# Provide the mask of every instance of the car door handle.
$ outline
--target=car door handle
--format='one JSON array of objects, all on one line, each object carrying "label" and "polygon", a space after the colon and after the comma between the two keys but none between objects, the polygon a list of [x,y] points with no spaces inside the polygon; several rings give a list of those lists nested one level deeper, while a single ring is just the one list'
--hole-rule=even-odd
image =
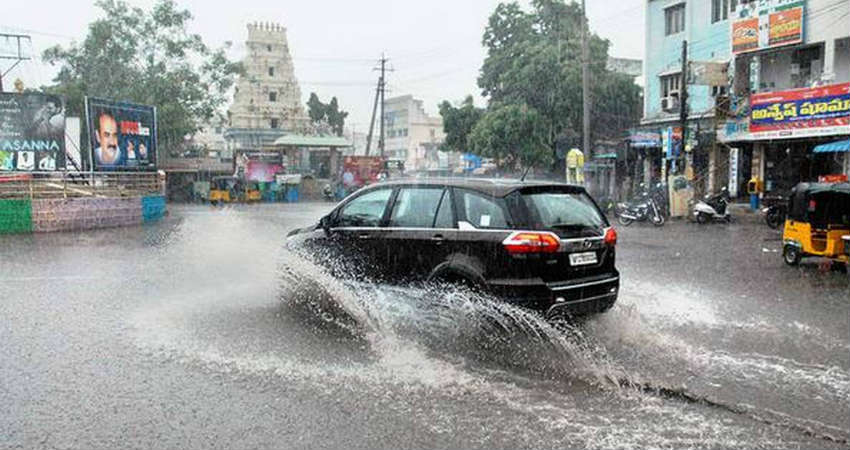
[{"label": "car door handle", "polygon": [[368,240],[372,238],[373,237],[369,234],[361,234],[357,237],[361,240]]},{"label": "car door handle", "polygon": [[430,239],[434,242],[438,244],[442,243],[445,239],[444,238],[442,235],[435,235]]}]

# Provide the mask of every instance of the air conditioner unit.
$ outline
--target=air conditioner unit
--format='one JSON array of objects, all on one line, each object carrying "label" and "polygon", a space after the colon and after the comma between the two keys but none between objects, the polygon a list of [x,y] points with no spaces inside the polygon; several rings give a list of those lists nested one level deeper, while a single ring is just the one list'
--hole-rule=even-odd
[{"label": "air conditioner unit", "polygon": [[665,111],[673,111],[678,110],[679,106],[679,100],[677,96],[671,96],[661,98],[661,109]]}]

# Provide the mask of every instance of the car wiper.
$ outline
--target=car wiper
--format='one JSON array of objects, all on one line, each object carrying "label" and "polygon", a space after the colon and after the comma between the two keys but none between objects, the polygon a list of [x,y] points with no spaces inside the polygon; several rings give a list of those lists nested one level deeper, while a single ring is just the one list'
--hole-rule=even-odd
[{"label": "car wiper", "polygon": [[559,224],[549,225],[549,228],[560,230],[575,232],[579,232],[582,236],[587,232],[591,232],[595,235],[596,234],[601,234],[601,229],[599,226],[583,224],[572,224],[565,223]]},{"label": "car wiper", "polygon": [[585,224],[571,223],[573,224],[567,223],[557,224],[549,225],[550,228],[558,228],[583,230],[585,229],[597,230],[601,229],[597,226]]}]

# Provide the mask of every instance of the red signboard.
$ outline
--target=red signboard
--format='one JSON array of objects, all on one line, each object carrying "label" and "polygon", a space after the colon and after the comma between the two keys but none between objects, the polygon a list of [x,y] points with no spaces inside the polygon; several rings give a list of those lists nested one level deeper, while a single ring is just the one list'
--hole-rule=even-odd
[{"label": "red signboard", "polygon": [[758,49],[759,45],[759,17],[743,20],[733,23],[732,28],[732,37],[733,53],[739,53],[748,51]]},{"label": "red signboard", "polygon": [[798,43],[802,42],[803,18],[803,8],[799,7],[774,13],[769,16],[769,47],[780,45]]},{"label": "red signboard", "polygon": [[756,0],[745,2],[739,2],[739,10],[733,15],[739,19],[733,19],[731,30],[732,34],[732,52],[736,54],[761,50],[799,43],[803,42],[804,30],[804,13],[806,0]]},{"label": "red signboard", "polygon": [[773,137],[786,137],[809,136],[827,134],[845,134],[850,132],[850,82],[835,85],[778,92],[754,94],[750,99],[750,132],[754,134],[770,133]]},{"label": "red signboard", "polygon": [[379,156],[346,156],[343,161],[342,176],[343,185],[349,188],[357,188],[372,183],[377,182],[382,171],[384,171],[385,159]]}]

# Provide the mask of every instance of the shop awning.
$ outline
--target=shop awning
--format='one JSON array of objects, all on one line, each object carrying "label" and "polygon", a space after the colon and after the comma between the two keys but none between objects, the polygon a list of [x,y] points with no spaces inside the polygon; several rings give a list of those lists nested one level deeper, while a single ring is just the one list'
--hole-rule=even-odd
[{"label": "shop awning", "polygon": [[627,139],[630,143],[631,147],[636,148],[661,148],[661,134],[657,132],[641,131],[632,130]]},{"label": "shop awning", "polygon": [[353,145],[344,138],[333,136],[314,136],[292,135],[287,135],[275,140],[274,145],[280,147],[326,147],[335,148],[350,147]]},{"label": "shop awning", "polygon": [[825,153],[846,152],[850,152],[850,139],[828,143],[816,146],[814,149],[814,153]]}]

